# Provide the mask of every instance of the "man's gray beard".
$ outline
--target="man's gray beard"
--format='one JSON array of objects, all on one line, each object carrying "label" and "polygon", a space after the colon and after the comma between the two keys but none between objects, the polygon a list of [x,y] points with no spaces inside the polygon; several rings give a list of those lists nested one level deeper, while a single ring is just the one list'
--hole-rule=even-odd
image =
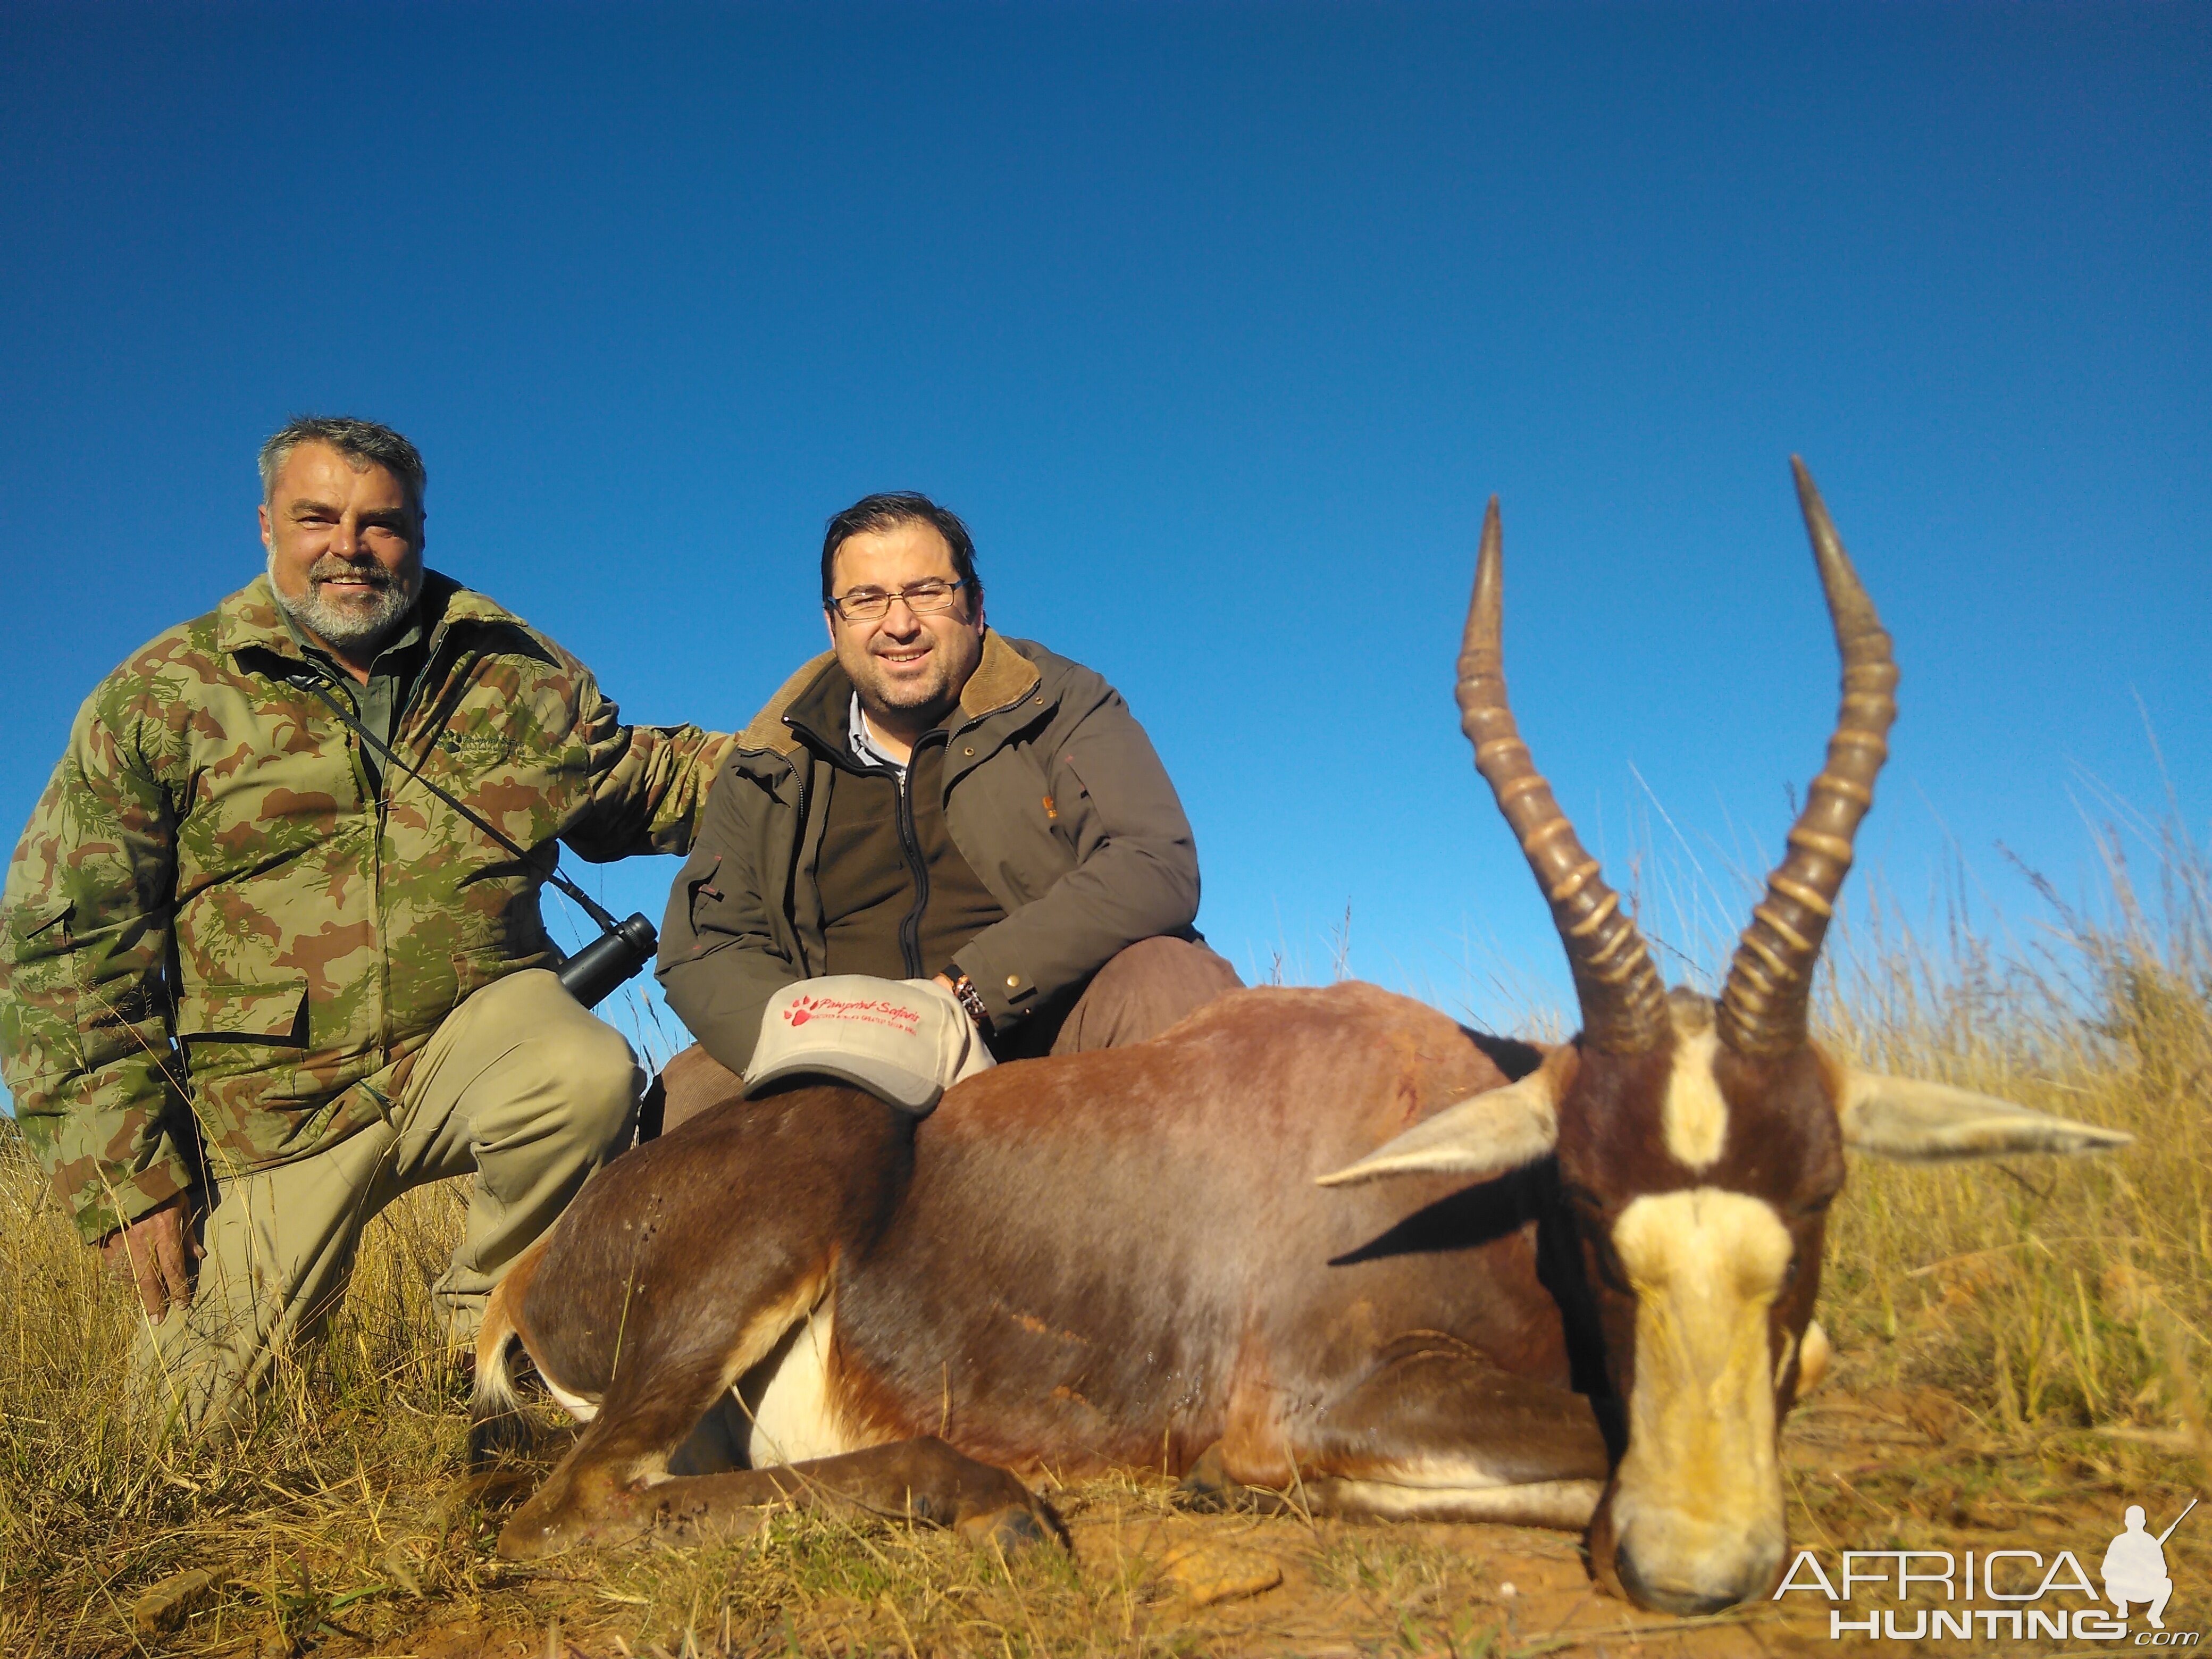
[{"label": "man's gray beard", "polygon": [[311,571],[306,598],[295,600],[276,586],[274,553],[269,559],[270,590],[277,605],[295,623],[325,645],[339,648],[374,647],[398,630],[414,600],[404,582],[380,569],[376,574],[385,578],[386,585],[376,590],[376,603],[369,608],[336,605],[322,598],[314,575]]}]

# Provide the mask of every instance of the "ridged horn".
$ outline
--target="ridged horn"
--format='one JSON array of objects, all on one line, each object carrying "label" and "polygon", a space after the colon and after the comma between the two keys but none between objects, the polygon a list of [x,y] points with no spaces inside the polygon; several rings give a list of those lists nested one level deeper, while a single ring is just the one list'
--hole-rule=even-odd
[{"label": "ridged horn", "polygon": [[1723,1042],[1748,1056],[1779,1056],[1805,1042],[1812,975],[1839,889],[1851,864],[1854,835],[1872,802],[1873,782],[1887,755],[1887,735],[1895,716],[1896,672],[1891,642],[1832,524],[1814,483],[1800,458],[1790,458],[1799,499],[1843,662],[1841,705],[1824,769],[1812,782],[1802,812],[1788,835],[1785,854],[1740,940],[1720,1001],[1718,1031]]},{"label": "ridged horn", "polygon": [[1577,987],[1585,1042],[1611,1054],[1640,1054],[1657,1045],[1667,1028],[1664,988],[1639,932],[1601,876],[1599,862],[1586,853],[1522,739],[1509,706],[1502,665],[1502,532],[1498,499],[1492,496],[1484,520],[1474,590],[1458,661],[1456,696],[1478,769],[1488,783],[1551,907]]}]

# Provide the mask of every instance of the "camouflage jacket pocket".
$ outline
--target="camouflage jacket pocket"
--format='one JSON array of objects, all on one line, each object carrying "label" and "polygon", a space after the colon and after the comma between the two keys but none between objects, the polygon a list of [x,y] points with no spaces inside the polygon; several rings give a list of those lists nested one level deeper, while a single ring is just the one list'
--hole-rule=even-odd
[{"label": "camouflage jacket pocket", "polygon": [[80,984],[83,977],[82,965],[76,960],[76,944],[71,927],[75,900],[59,896],[39,903],[17,906],[7,915],[9,955],[18,967],[35,965],[45,972],[33,974],[33,981],[64,980]]},{"label": "camouflage jacket pocket", "polygon": [[299,1066],[305,1046],[307,983],[303,981],[252,985],[209,983],[179,995],[176,1032],[182,1042],[203,1139],[221,1165],[238,1159],[239,1167],[249,1167],[284,1152],[296,1139],[319,1093]]},{"label": "camouflage jacket pocket", "polygon": [[[196,1051],[204,1044],[250,1048],[269,1044],[303,1046],[306,1041],[305,1017],[307,986],[304,980],[257,985],[207,984],[179,997],[175,1035],[191,1042]],[[266,1064],[265,1057],[251,1055],[252,1063]]]},{"label": "camouflage jacket pocket", "polygon": [[[15,939],[25,943],[48,934],[49,931],[66,922],[76,905],[73,899],[64,896],[51,898],[43,903],[21,905],[9,915],[9,930]],[[65,948],[66,927],[45,942],[46,950]]]},{"label": "camouflage jacket pocket", "polygon": [[15,1080],[18,1089],[46,1087],[82,1062],[81,1032],[97,1006],[86,997],[83,972],[70,928],[75,901],[61,896],[40,903],[18,906],[8,914],[6,926],[13,962],[5,1003],[0,1005],[0,1027],[9,1036],[21,1073]]}]

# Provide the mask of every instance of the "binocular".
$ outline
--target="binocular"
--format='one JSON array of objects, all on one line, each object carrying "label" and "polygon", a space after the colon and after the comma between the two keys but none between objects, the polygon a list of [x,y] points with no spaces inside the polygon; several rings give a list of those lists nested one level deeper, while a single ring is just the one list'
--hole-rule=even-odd
[{"label": "binocular", "polygon": [[607,928],[599,939],[567,960],[556,971],[561,983],[579,1003],[590,1009],[652,962],[657,950],[657,933],[649,920],[641,912]]},{"label": "binocular", "polygon": [[[657,930],[641,912],[617,924],[611,914],[559,872],[557,848],[546,878],[584,910],[603,930],[602,937],[562,963],[556,976],[582,1006],[591,1009],[653,960],[657,950]],[[287,677],[287,683],[316,696],[372,751],[410,775],[457,814],[527,866],[533,855],[492,823],[432,781],[359,720],[313,670],[305,670]]]}]

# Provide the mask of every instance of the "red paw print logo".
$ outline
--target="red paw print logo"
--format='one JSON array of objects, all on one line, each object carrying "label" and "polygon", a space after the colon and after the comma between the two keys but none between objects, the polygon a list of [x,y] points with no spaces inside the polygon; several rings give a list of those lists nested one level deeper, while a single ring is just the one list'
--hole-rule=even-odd
[{"label": "red paw print logo", "polygon": [[810,997],[800,997],[783,1010],[782,1017],[794,1027],[805,1024],[812,1017],[813,1012],[819,1005],[817,1000]]}]

